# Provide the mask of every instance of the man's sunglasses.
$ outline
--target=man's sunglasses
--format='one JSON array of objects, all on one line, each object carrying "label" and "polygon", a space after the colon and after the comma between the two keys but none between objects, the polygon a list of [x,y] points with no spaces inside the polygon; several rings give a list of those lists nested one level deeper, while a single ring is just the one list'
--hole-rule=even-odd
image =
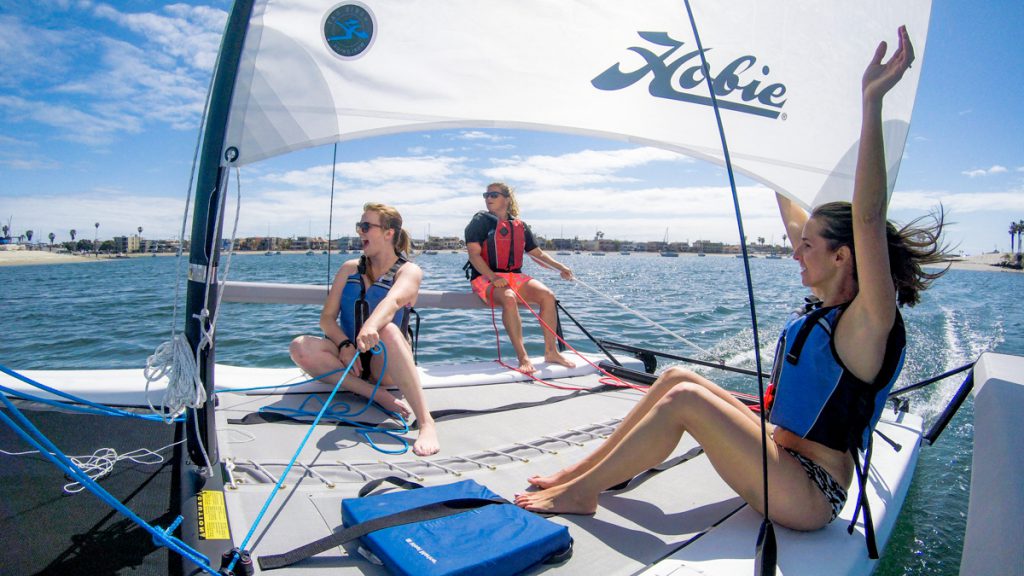
[{"label": "man's sunglasses", "polygon": [[381,225],[363,221],[355,223],[355,228],[357,232],[368,233],[371,227],[385,228]]},{"label": "man's sunglasses", "polygon": [[509,194],[504,192],[491,191],[487,191],[481,195],[486,199],[495,199],[500,196],[509,197]]}]

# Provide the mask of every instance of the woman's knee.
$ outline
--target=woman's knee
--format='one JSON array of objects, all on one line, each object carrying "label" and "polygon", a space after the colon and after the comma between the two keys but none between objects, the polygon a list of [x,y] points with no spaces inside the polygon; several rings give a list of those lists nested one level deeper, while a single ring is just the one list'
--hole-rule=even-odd
[{"label": "woman's knee", "polygon": [[674,384],[665,394],[659,402],[681,414],[705,412],[704,408],[711,393],[706,388],[695,382],[691,381],[682,381]]},{"label": "woman's knee", "polygon": [[696,373],[691,370],[677,366],[673,366],[664,371],[661,376],[655,381],[654,386],[662,388],[667,387],[671,388],[681,383],[688,382],[696,382]]},{"label": "woman's knee", "polygon": [[408,341],[401,328],[397,325],[393,323],[387,323],[379,332],[380,340],[388,347],[398,344],[408,346]]},{"label": "woman's knee", "polygon": [[315,341],[320,339],[308,335],[305,335],[294,338],[289,346],[289,352],[292,359],[297,363],[306,359],[316,344]]}]

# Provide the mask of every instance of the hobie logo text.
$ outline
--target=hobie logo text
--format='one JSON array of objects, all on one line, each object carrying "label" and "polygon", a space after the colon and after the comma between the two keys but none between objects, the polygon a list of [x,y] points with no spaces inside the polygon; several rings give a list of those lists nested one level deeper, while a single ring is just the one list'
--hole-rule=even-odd
[{"label": "hobie logo text", "polygon": [[[638,32],[639,36],[650,43],[669,48],[660,54],[643,47],[632,47],[628,49],[642,56],[646,64],[632,71],[623,71],[620,63],[614,64],[591,81],[592,85],[598,89],[611,91],[625,88],[639,81],[650,74],[649,93],[656,97],[707,105],[713,105],[710,96],[700,95],[706,82],[698,49],[682,53],[683,42],[675,40],[663,32]],[[746,55],[735,59],[717,71],[711,69],[711,83],[720,108],[772,118],[778,118],[785,103],[786,86],[781,83],[765,83],[762,78],[755,77],[756,56]],[[765,65],[760,68],[761,77],[769,75],[769,67]],[[711,49],[705,49],[705,54],[709,53]]]}]

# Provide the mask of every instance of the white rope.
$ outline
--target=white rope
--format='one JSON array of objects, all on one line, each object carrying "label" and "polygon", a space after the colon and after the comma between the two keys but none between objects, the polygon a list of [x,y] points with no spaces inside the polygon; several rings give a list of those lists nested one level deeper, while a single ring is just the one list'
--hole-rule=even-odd
[{"label": "white rope", "polygon": [[[201,380],[195,358],[184,335],[174,334],[171,341],[162,343],[148,359],[144,371],[146,381],[146,397],[151,410],[160,415],[167,424],[182,414],[187,407],[199,407],[206,401],[207,395]],[[159,409],[154,406],[149,395],[150,384],[167,376],[168,383]]]},{"label": "white rope", "polygon": [[613,298],[592,287],[577,277],[576,277],[575,282],[583,286],[599,296],[638,317],[646,321],[655,327],[676,339],[692,347],[711,358],[717,358],[714,354],[691,341],[675,333],[652,319],[641,313],[632,309]]},{"label": "white rope", "polygon": [[[168,445],[154,451],[143,447],[120,455],[112,448],[99,448],[90,455],[86,456],[67,456],[71,461],[84,473],[93,480],[98,480],[112,473],[116,464],[121,461],[127,460],[144,465],[158,465],[165,462],[165,458],[160,453],[183,442],[183,440]],[[78,482],[71,482],[63,486],[64,492],[71,495],[80,492],[85,488]],[[20,452],[10,452],[0,449],[0,453],[10,456],[21,456],[41,453],[35,450]]]}]

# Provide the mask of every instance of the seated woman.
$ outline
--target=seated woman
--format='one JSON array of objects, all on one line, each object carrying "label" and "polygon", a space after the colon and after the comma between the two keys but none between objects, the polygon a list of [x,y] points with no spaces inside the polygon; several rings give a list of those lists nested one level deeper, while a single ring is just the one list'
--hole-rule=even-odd
[{"label": "seated woman", "polygon": [[[942,260],[940,210],[932,227],[924,228],[911,224],[898,231],[887,219],[887,184],[883,150],[881,111],[883,96],[898,82],[913,60],[913,50],[905,28],[900,27],[898,51],[884,65],[885,43],[880,44],[862,79],[863,120],[852,204],[835,202],[818,207],[809,215],[779,195],[780,210],[791,238],[798,238],[793,255],[800,264],[801,281],[821,300],[819,310],[794,319],[787,325],[775,363],[775,396],[767,432],[772,440],[767,447],[771,519],[791,529],[815,530],[833,521],[842,508],[853,476],[855,451],[862,447],[877,422],[887,394],[899,372],[905,345],[904,327],[897,305],[915,305],[922,290],[943,272],[928,274],[920,266]],[[760,418],[726,391],[693,371],[674,367],[664,372],[606,442],[578,463],[547,477],[532,477],[528,482],[541,490],[516,495],[515,503],[531,511],[594,514],[600,492],[664,461],[685,432],[692,434],[722,478],[753,508],[764,513]],[[796,366],[783,359],[789,353],[801,354]],[[794,350],[794,341],[806,338],[800,350]],[[814,328],[801,335],[802,325]],[[820,328],[827,321],[832,331]],[[809,319],[823,314],[823,321]]]},{"label": "seated woman", "polygon": [[[336,275],[320,316],[320,325],[325,337],[301,336],[291,342],[290,353],[293,361],[309,375],[319,375],[338,371],[322,378],[323,382],[334,386],[341,374],[340,370],[347,366],[355,354],[367,352],[380,342],[386,350],[387,366],[381,383],[385,386],[398,386],[408,404],[381,387],[374,398],[386,409],[408,417],[414,415],[420,432],[412,450],[421,457],[439,452],[439,445],[434,422],[427,407],[407,336],[408,312],[416,300],[423,270],[401,256],[410,249],[410,237],[402,227],[402,217],[394,207],[368,202],[356,229],[363,245],[363,257],[344,262]],[[376,376],[383,368],[383,355],[372,355],[367,374],[358,360],[343,384],[344,388],[366,397],[370,396]],[[360,327],[359,300],[366,301],[366,316]]]},{"label": "seated woman", "polygon": [[[559,270],[562,278],[568,280],[572,278],[571,270],[551,257],[537,245],[529,227],[518,218],[519,210],[512,188],[503,183],[498,182],[488,185],[483,195],[488,210],[478,212],[464,230],[469,260],[467,268],[473,290],[484,302],[502,308],[502,321],[517,356],[521,373],[531,373],[537,371],[525,349],[516,291],[527,302],[539,304],[541,318],[553,331],[557,321],[555,297],[552,291],[540,281],[522,273],[523,253],[528,254],[543,265]],[[545,361],[571,367],[576,365],[560,353],[554,333],[544,329]]]}]

